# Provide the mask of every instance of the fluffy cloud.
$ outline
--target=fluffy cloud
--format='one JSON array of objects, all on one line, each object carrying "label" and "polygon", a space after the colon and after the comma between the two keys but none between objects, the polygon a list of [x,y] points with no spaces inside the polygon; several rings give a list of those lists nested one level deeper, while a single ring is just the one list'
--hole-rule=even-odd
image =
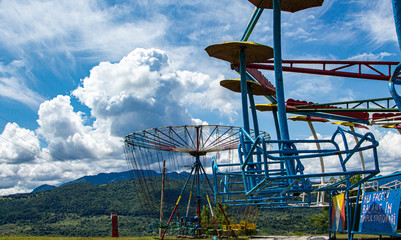
[{"label": "fluffy cloud", "polygon": [[212,79],[207,75],[199,73],[194,73],[185,71],[183,72],[178,72],[178,77],[179,81],[186,85],[187,89],[196,89],[199,91],[195,91],[183,97],[181,101],[183,103],[191,104],[197,108],[205,110],[212,110],[225,116],[228,116],[230,122],[233,122],[236,117],[238,117],[239,110],[239,105],[233,103],[241,101],[235,97],[239,97],[239,93],[234,93],[220,86],[220,81],[224,79],[224,76],[220,74],[216,79]]},{"label": "fluffy cloud", "polygon": [[[123,137],[133,131],[162,126],[194,124],[207,124],[207,122],[193,116],[188,111],[189,105],[210,111],[219,110],[223,116],[236,115],[234,107],[229,104],[224,105],[223,102],[230,98],[229,92],[218,86],[218,79],[213,79],[207,74],[176,69],[170,64],[167,54],[163,51],[156,49],[136,49],[116,63],[103,62],[90,70],[90,75],[82,80],[81,84],[70,96],[60,95],[41,104],[39,108],[37,122],[39,126],[35,132],[20,128],[15,124],[8,124],[3,134],[8,141],[0,141],[0,151],[4,152],[2,162],[6,166],[0,173],[0,177],[9,178],[8,185],[3,187],[0,193],[13,193],[22,189],[29,190],[44,183],[51,184],[58,184],[85,175],[105,172],[126,170],[126,165],[123,153]],[[90,109],[90,115],[75,110],[71,103],[71,96],[75,97],[84,105]],[[24,141],[25,148],[34,148],[28,153],[23,149],[19,151],[17,147],[11,146],[11,142],[18,143]],[[32,142],[25,141],[27,135],[31,136]],[[44,139],[42,147],[39,143],[39,139]],[[13,167],[9,167],[13,163],[21,163]],[[219,74],[219,79],[224,77]]]},{"label": "fluffy cloud", "polygon": [[[8,123],[5,127],[3,132],[0,136],[0,163],[17,164],[27,162],[31,162],[35,160],[36,156],[40,151],[40,147],[39,142],[34,132],[27,129],[21,128],[15,123]],[[5,170],[6,173],[9,170]]]},{"label": "fluffy cloud", "polygon": [[125,170],[126,164],[124,159],[122,138],[111,136],[107,133],[86,124],[85,116],[80,112],[74,112],[70,102],[70,96],[59,96],[40,105],[38,122],[40,127],[34,132],[20,127],[14,123],[8,123],[0,137],[0,181],[4,183],[0,187],[0,194],[9,194],[29,191],[42,184],[58,184],[75,179],[84,175],[96,174],[100,172]]},{"label": "fluffy cloud", "polygon": [[401,152],[400,146],[401,142],[401,136],[396,130],[382,131],[376,128],[371,128],[372,133],[374,134],[379,143],[378,153],[379,163],[381,171],[381,175],[389,174],[399,170],[401,168],[401,164],[400,160]]},{"label": "fluffy cloud", "polygon": [[121,156],[121,147],[122,143],[120,138],[110,136],[108,132],[104,132],[99,129],[95,129],[91,126],[84,125],[85,121],[82,112],[74,112],[70,102],[70,96],[60,96],[53,99],[42,103],[38,112],[39,116],[38,122],[39,126],[37,132],[46,139],[49,144],[47,149],[51,155],[57,159],[88,159],[91,161],[107,157]]},{"label": "fluffy cloud", "polygon": [[117,63],[113,64],[108,62],[104,62],[95,67],[91,71],[90,76],[82,80],[82,85],[72,93],[80,100],[80,101],[91,109],[91,115],[96,118],[94,125],[98,128],[108,130],[113,134],[119,136],[123,136],[134,130],[139,130],[159,126],[163,123],[166,125],[179,124],[187,124],[191,121],[191,117],[179,102],[182,85],[176,79],[175,73],[169,71],[168,66],[167,56],[164,52],[154,49],[136,49]]},{"label": "fluffy cloud", "polygon": [[[201,73],[177,70],[169,63],[167,55],[164,51],[153,49],[136,49],[117,63],[103,62],[91,70],[90,76],[82,80],[82,86],[78,87],[72,94],[77,97],[80,101],[91,109],[91,115],[96,118],[94,126],[117,136],[123,136],[131,132],[154,127],[175,125],[192,124],[192,117],[186,109],[189,104],[208,109],[217,109],[216,103],[221,102],[227,96],[221,92],[213,92],[217,81],[212,79],[208,75]],[[233,107],[231,105],[218,109],[227,114],[233,114]],[[211,102],[210,96],[217,100]]]}]

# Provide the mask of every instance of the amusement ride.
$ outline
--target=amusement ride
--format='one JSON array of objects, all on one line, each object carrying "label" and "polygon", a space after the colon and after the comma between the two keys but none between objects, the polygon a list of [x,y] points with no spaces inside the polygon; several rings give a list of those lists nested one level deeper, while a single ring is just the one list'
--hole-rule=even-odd
[{"label": "amusement ride", "polygon": [[[146,178],[153,177],[139,172],[145,168],[155,170],[158,163],[160,168],[160,159],[167,160],[169,167],[183,171],[187,167],[190,171],[161,237],[163,239],[191,178],[196,192],[196,219],[192,229],[196,237],[202,236],[201,215],[201,185],[205,193],[205,199],[214,219],[212,202],[217,205],[225,204],[232,207],[281,208],[328,206],[332,209],[332,196],[343,191],[345,195],[347,239],[352,239],[355,226],[356,212],[352,214],[351,205],[358,205],[358,200],[365,190],[364,185],[380,172],[377,153],[378,143],[373,134],[369,132],[362,134],[355,132],[355,128],[367,128],[368,124],[401,130],[401,115],[399,109],[401,98],[397,93],[395,86],[401,84],[399,76],[401,65],[397,62],[365,61],[288,60],[281,60],[281,11],[294,12],[323,5],[323,0],[249,0],[255,9],[240,41],[232,41],[211,45],[205,49],[209,56],[229,62],[231,69],[239,73],[241,79],[226,79],[219,82],[222,87],[241,94],[242,117],[243,127],[237,127],[210,125],[203,125],[157,128],[128,134],[125,139],[127,161],[141,179],[140,188],[146,200],[150,191]],[[316,103],[291,99],[285,100],[283,71],[306,74],[313,74],[385,81],[389,81],[389,87],[392,97],[327,103]],[[263,11],[273,10],[273,48],[268,46],[248,41]],[[307,122],[314,139],[298,140],[291,139],[288,128],[288,120]],[[273,116],[277,139],[273,139],[266,133],[260,130],[256,111],[270,112]],[[330,139],[318,139],[312,123],[319,122],[324,123],[331,121],[339,126]],[[393,0],[393,7],[398,36],[401,37],[401,1]],[[260,70],[274,70],[275,84],[271,83]],[[254,96],[263,96],[269,101],[265,104],[255,104]],[[350,198],[350,190],[358,189],[356,198]],[[216,231],[220,235],[221,230],[214,221]],[[212,158],[206,158],[207,153],[216,153]],[[188,210],[192,194],[191,190],[188,203]],[[287,118],[287,113],[295,115]],[[180,154],[179,160],[174,154]],[[330,225],[334,224],[330,216]],[[334,177],[337,181],[329,181]],[[213,197],[209,199],[209,191]],[[206,166],[211,172],[205,171]]]}]

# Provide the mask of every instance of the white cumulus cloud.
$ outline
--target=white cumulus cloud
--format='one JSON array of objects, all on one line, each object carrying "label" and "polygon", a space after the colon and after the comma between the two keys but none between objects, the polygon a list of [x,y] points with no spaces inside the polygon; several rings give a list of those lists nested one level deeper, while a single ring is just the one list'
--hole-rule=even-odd
[{"label": "white cumulus cloud", "polygon": [[15,123],[8,123],[5,127],[0,137],[0,163],[17,164],[27,162],[31,162],[35,160],[36,156],[40,151],[40,147],[39,142],[33,131],[27,129],[21,128]]},{"label": "white cumulus cloud", "polygon": [[[0,194],[15,193],[19,191],[29,191],[42,184],[59,184],[85,175],[106,172],[127,170],[123,148],[123,142],[124,136],[134,131],[151,128],[178,125],[209,124],[188,110],[193,108],[208,111],[217,111],[226,116],[236,116],[236,109],[230,104],[232,96],[230,92],[222,88],[218,84],[223,75],[219,75],[218,79],[214,79],[208,74],[177,69],[171,64],[166,52],[156,49],[144,49],[138,48],[116,63],[103,62],[91,69],[89,76],[82,79],[80,86],[75,89],[70,95],[59,95],[51,100],[45,101],[39,107],[37,122],[39,126],[34,132],[20,128],[15,124],[8,124],[3,134],[5,138],[15,143],[19,140],[11,137],[17,132],[21,132],[21,142],[25,135],[31,135],[33,143],[24,143],[33,150],[27,152],[23,149],[17,152],[18,148],[7,141],[0,141],[0,152],[4,152],[6,158],[2,158],[0,163],[6,166],[0,173],[0,177],[8,178],[10,184],[1,187]],[[74,110],[71,97],[76,97],[81,103],[90,109],[90,114]],[[13,167],[9,165],[20,161],[18,166]]]},{"label": "white cumulus cloud", "polygon": [[[78,98],[80,102],[91,108],[91,115],[96,118],[94,126],[117,136],[123,136],[131,132],[154,127],[192,124],[192,115],[186,110],[189,104],[208,109],[216,109],[215,104],[227,95],[211,92],[214,87],[215,80],[203,73],[177,70],[169,63],[167,54],[163,51],[156,49],[136,49],[117,63],[103,62],[91,70],[90,75],[82,80],[82,84],[72,94]],[[219,111],[231,113],[233,111],[223,107]],[[205,95],[207,92],[209,96],[199,99],[198,95]]]}]

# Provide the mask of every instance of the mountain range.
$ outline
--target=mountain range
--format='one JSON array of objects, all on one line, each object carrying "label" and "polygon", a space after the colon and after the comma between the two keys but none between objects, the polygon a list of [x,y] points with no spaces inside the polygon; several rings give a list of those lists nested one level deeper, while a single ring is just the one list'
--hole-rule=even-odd
[{"label": "mountain range", "polygon": [[[154,177],[159,177],[162,175],[152,170],[133,170],[131,171],[118,172],[106,173],[102,173],[95,175],[88,176],[84,176],[75,180],[57,186],[45,184],[38,187],[33,190],[32,193],[36,193],[51,190],[63,186],[75,183],[79,183],[83,182],[90,183],[96,185],[104,184],[121,181],[122,180],[128,180],[133,179],[139,176]],[[184,171],[180,173],[174,172],[166,173],[166,178],[177,179],[188,178],[189,173]]]}]

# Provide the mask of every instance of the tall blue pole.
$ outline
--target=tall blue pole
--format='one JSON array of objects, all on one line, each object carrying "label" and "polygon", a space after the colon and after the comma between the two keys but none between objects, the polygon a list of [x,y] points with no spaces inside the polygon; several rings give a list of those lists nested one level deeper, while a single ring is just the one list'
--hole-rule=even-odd
[{"label": "tall blue pole", "polygon": [[247,92],[246,63],[246,59],[245,46],[241,46],[240,57],[240,66],[241,86],[241,97],[242,101],[243,117],[244,130],[250,135],[249,117],[248,108],[247,96]]},{"label": "tall blue pole", "polygon": [[289,133],[288,129],[286,113],[285,104],[284,89],[282,67],[281,42],[281,0],[273,0],[273,18],[274,56],[275,81],[276,83],[276,91],[278,110],[278,116],[280,128],[281,138],[283,140],[289,140]]},{"label": "tall blue pole", "polygon": [[[283,140],[289,140],[289,133],[286,113],[284,91],[284,87],[282,69],[281,41],[281,0],[273,0],[273,30],[274,52],[274,67],[275,73],[276,91],[278,111],[278,116],[281,138]],[[293,160],[289,160],[287,163],[287,170],[290,175],[295,175],[295,165]],[[287,144],[283,144],[282,147],[284,150],[288,148]]]},{"label": "tall blue pole", "polygon": [[393,8],[394,20],[396,29],[397,37],[398,37],[399,47],[401,48],[401,12],[401,1],[399,0],[393,0],[392,2]]},{"label": "tall blue pole", "polygon": [[[243,119],[243,123],[244,129],[247,134],[250,134],[249,113],[248,108],[247,96],[248,98],[247,87],[246,65],[246,51],[245,53],[246,46],[241,46],[240,53],[240,64],[241,86],[241,97],[242,101]],[[250,147],[249,141],[246,139],[243,146],[243,153],[246,157],[249,151]],[[250,182],[251,188],[255,185],[254,177]],[[249,165],[247,169],[252,169]]]},{"label": "tall blue pole", "polygon": [[[259,136],[259,128],[258,123],[257,116],[254,99],[253,95],[253,91],[252,89],[248,89],[249,93],[249,99],[250,103],[254,129],[255,137]],[[262,161],[261,154],[257,154],[257,163],[256,168],[254,165],[250,166],[250,168],[248,169],[255,170],[261,170],[261,165]],[[251,181],[252,186],[255,186],[256,184],[256,177],[253,177]],[[253,163],[253,161],[252,156],[251,159],[250,158],[249,163]]]},{"label": "tall blue pole", "polygon": [[[348,239],[351,240],[352,240],[352,230],[351,213],[351,206],[349,193],[349,189],[347,187],[346,194],[346,200],[347,222],[347,230]],[[358,202],[358,199],[357,200]]]},{"label": "tall blue pole", "polygon": [[[389,85],[390,92],[396,104],[400,110],[401,112],[401,97],[397,92],[395,86],[395,84],[400,84],[400,81],[396,78],[399,76],[401,69],[401,62],[396,68],[394,71],[393,76],[390,78]],[[401,1],[399,0],[393,0],[392,2],[395,26],[399,44],[400,49],[401,47]]]}]

